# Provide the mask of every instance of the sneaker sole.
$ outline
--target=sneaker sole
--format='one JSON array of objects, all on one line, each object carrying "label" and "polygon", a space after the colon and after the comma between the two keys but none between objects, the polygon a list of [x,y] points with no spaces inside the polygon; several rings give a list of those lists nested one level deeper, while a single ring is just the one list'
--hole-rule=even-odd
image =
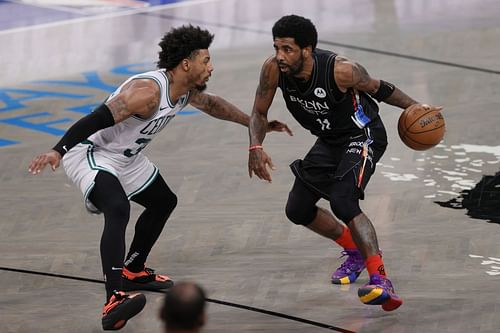
[{"label": "sneaker sole", "polygon": [[358,296],[361,302],[368,305],[381,305],[389,298],[390,298],[387,292],[386,292],[381,288],[360,288],[358,291]]},{"label": "sneaker sole", "polygon": [[398,298],[390,297],[383,303],[382,304],[382,309],[385,311],[391,311],[395,310],[400,307],[403,303],[402,299]]},{"label": "sneaker sole", "polygon": [[361,272],[357,272],[342,278],[332,278],[331,281],[332,284],[341,285],[351,284],[355,282],[358,278],[360,276]]},{"label": "sneaker sole", "polygon": [[146,303],[146,298],[143,294],[138,294],[119,305],[108,314],[102,318],[102,324],[103,330],[118,330],[124,327],[129,319],[141,312],[144,307]]},{"label": "sneaker sole", "polygon": [[367,305],[381,305],[384,311],[391,311],[395,310],[400,307],[403,303],[402,299],[398,297],[391,296],[391,295],[380,288],[360,288],[358,291],[358,296],[361,302]]},{"label": "sneaker sole", "polygon": [[168,280],[164,282],[160,282],[156,281],[144,283],[134,282],[125,278],[122,278],[122,290],[124,291],[147,290],[147,291],[166,290],[170,289],[174,284],[173,280]]}]

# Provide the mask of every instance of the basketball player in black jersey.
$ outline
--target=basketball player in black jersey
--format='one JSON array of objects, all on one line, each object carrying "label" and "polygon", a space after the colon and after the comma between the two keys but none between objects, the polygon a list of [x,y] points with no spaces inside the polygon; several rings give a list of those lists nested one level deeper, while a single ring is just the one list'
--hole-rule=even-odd
[{"label": "basketball player in black jersey", "polygon": [[[254,172],[259,178],[271,182],[271,177],[268,168],[274,169],[271,159],[263,149],[262,145],[266,132],[268,110],[278,87],[281,89],[287,108],[296,120],[318,138],[304,159],[293,162],[291,168],[296,177],[286,205],[286,215],[293,223],[302,225],[323,236],[333,240],[343,247],[346,260],[332,275],[332,284],[352,284],[364,269],[368,270],[371,280],[357,291],[362,303],[382,306],[385,311],[393,311],[403,303],[395,293],[391,281],[387,278],[375,230],[370,220],[360,209],[359,200],[364,198],[364,190],[387,145],[386,132],[375,100],[404,109],[418,102],[390,83],[370,77],[365,68],[359,64],[332,52],[316,48],[317,32],[311,20],[295,15],[287,15],[278,20],[272,28],[275,55],[267,59],[263,65],[256,93],[249,129],[250,142],[248,167],[250,178]],[[328,210],[315,206],[320,197],[328,200],[334,217]],[[436,107],[422,105],[429,110]]]}]

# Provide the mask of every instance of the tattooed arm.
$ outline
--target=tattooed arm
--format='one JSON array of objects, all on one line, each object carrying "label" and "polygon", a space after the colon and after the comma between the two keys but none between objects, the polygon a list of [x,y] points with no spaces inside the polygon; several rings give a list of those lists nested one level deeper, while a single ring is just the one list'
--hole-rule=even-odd
[{"label": "tattooed arm", "polygon": [[[223,98],[219,96],[207,93],[200,92],[194,89],[191,93],[189,103],[195,107],[212,116],[219,119],[226,120],[241,124],[248,127],[250,124],[250,117],[245,113],[244,113],[238,108]],[[277,120],[273,120],[266,123],[264,127],[265,132],[269,132],[273,131],[278,132],[285,132],[292,136],[293,134],[286,124]]]},{"label": "tattooed arm", "polygon": [[251,116],[249,129],[250,145],[260,145],[263,141],[265,137],[268,121],[267,117],[268,111],[273,101],[276,90],[278,86],[279,71],[275,57],[270,57],[265,62],[261,70],[259,83],[257,87]]},{"label": "tattooed arm", "polygon": [[[380,80],[372,78],[364,67],[358,63],[350,61],[349,59],[343,57],[337,56],[334,68],[334,73],[333,73],[335,81],[340,89],[345,92],[348,88],[352,88],[366,92],[371,95],[375,95],[378,91],[381,84]],[[385,103],[402,108],[406,108],[418,102],[413,99],[396,87],[394,87],[394,91],[388,97],[384,99]]]},{"label": "tattooed arm", "polygon": [[211,94],[200,92],[196,90],[192,90],[190,96],[189,103],[193,106],[208,114],[213,117],[224,120],[230,121],[241,124],[241,125],[248,126],[249,124],[250,117],[235,106],[221,97]]},{"label": "tattooed arm", "polygon": [[262,148],[261,146],[266,134],[266,129],[268,125],[268,111],[271,105],[278,86],[279,74],[279,69],[275,57],[270,57],[265,62],[262,67],[258,86],[256,91],[253,108],[250,120],[249,133],[250,147],[254,147],[249,152],[248,170],[250,178],[254,172],[260,178],[271,183],[271,176],[267,168],[275,169],[271,159]]},{"label": "tattooed arm", "polygon": [[135,79],[126,84],[119,93],[106,102],[106,104],[110,110],[114,118],[115,124],[120,122],[134,115],[136,115],[142,118],[149,118],[157,111],[160,101],[160,88],[154,80],[148,79]]},{"label": "tattooed arm", "polygon": [[91,113],[82,118],[70,127],[56,145],[49,151],[36,156],[32,161],[27,171],[37,175],[44,169],[46,165],[50,164],[53,171],[58,168],[63,155],[79,143],[98,131],[111,126],[124,120],[133,115],[137,115],[144,118],[148,118],[156,112],[160,101],[160,89],[158,85],[155,81],[147,79],[138,79],[132,81],[124,86],[120,92],[104,104],[99,106]]}]

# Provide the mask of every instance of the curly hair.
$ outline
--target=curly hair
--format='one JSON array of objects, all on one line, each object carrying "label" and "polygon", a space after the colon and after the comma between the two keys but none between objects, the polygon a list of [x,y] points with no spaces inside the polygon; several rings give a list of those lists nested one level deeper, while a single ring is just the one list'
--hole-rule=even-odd
[{"label": "curly hair", "polygon": [[168,70],[175,68],[183,59],[194,56],[202,49],[208,49],[213,40],[214,36],[208,30],[203,30],[197,26],[195,27],[191,25],[184,25],[177,28],[173,28],[167,33],[163,37],[158,45],[162,48],[159,54],[159,60],[157,63],[158,68],[164,68]]},{"label": "curly hair", "polygon": [[288,38],[286,37],[294,38],[295,42],[300,48],[304,48],[311,45],[313,51],[315,50],[317,43],[317,31],[313,23],[308,19],[300,16],[294,15],[287,15],[279,19],[274,25],[272,29],[273,39],[278,38]]}]

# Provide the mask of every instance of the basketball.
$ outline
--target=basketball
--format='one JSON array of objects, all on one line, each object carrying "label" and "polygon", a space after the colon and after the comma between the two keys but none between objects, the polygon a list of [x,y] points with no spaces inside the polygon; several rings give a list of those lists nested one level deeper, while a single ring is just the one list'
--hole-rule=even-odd
[{"label": "basketball", "polygon": [[398,125],[398,132],[401,139],[405,145],[414,150],[426,150],[431,148],[438,144],[443,139],[445,131],[445,122],[439,108],[428,107],[421,104],[414,104],[403,111],[399,118]]}]

